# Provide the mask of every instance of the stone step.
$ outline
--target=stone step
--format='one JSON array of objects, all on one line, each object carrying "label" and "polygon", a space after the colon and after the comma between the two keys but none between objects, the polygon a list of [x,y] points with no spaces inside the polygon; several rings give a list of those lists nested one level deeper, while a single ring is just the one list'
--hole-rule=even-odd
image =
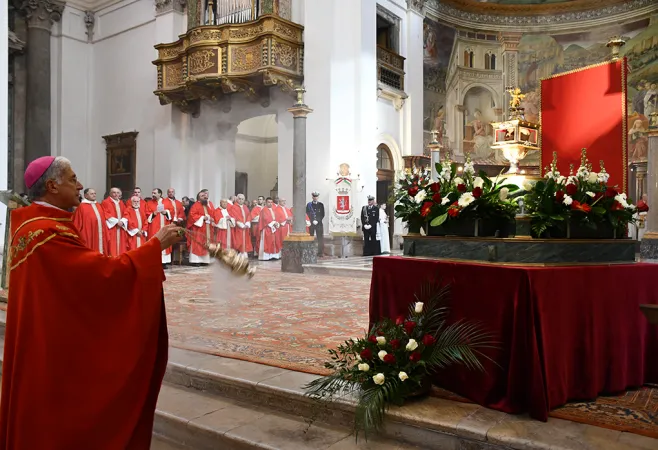
[{"label": "stone step", "polygon": [[323,264],[305,264],[302,266],[305,274],[324,275],[340,277],[359,278],[370,279],[372,275],[372,268],[368,268],[361,266],[334,266]]}]

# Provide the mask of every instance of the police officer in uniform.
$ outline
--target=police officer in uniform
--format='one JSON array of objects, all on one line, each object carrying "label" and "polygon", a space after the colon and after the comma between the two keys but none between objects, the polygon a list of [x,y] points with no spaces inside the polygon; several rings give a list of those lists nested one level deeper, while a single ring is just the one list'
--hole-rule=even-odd
[{"label": "police officer in uniform", "polygon": [[364,249],[363,256],[375,256],[381,254],[380,242],[377,239],[377,225],[379,222],[379,209],[377,205],[375,205],[375,198],[372,196],[368,196],[368,204],[362,208],[361,217],[362,230],[364,235]]},{"label": "police officer in uniform", "polygon": [[315,190],[312,194],[312,201],[307,204],[306,208],[306,212],[311,222],[309,229],[309,232],[311,236],[315,235],[317,237],[318,247],[318,256],[322,257],[324,248],[323,231],[323,220],[325,216],[324,204],[318,201],[319,193]]}]

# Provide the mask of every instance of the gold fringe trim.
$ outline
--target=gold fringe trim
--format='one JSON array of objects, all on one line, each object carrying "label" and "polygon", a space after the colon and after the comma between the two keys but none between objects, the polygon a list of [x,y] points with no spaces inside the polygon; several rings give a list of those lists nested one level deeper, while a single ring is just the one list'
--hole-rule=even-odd
[{"label": "gold fringe trim", "polygon": [[600,67],[605,65],[612,64],[619,61],[606,61],[604,62],[598,63],[591,65],[586,66],[557,74],[552,75],[548,77],[542,78],[541,77],[540,82],[543,81],[560,77],[587,70],[593,68]]}]

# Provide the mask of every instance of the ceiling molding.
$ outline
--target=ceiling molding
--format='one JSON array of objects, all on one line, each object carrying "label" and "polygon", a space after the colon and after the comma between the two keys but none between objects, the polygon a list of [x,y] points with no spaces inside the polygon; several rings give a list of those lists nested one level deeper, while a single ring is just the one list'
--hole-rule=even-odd
[{"label": "ceiling molding", "polygon": [[[537,4],[529,4],[519,3],[513,4],[481,1],[475,0],[440,0],[440,3],[452,7],[461,11],[487,15],[520,16],[529,16],[550,15],[582,12],[609,6],[620,5],[629,2],[626,0],[575,0]],[[435,3],[430,0],[428,3]]]},{"label": "ceiling molding", "polygon": [[123,0],[66,0],[66,5],[83,11],[91,11],[95,12],[105,8],[121,2]]},{"label": "ceiling molding", "polygon": [[269,137],[265,137],[243,134],[239,133],[236,135],[236,139],[238,139],[247,142],[266,144],[273,143],[278,143],[278,136]]},{"label": "ceiling molding", "polygon": [[530,15],[507,15],[507,16],[466,12],[437,0],[428,0],[426,7],[426,14],[429,18],[443,22],[451,26],[462,27],[477,30],[533,32],[566,32],[605,25],[611,25],[622,22],[645,18],[658,12],[658,3],[653,0],[633,0],[587,11],[565,12],[560,14]]}]

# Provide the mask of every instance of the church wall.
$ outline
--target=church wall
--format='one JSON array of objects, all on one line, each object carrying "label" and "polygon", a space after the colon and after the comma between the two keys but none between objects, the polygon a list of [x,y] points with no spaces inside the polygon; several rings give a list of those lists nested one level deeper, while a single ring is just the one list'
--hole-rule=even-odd
[{"label": "church wall", "polygon": [[[603,61],[611,52],[605,45],[612,35],[621,35],[628,41],[621,51],[628,59],[632,70],[628,78],[628,95],[629,129],[637,119],[642,122],[635,136],[629,135],[629,161],[646,161],[646,152],[642,144],[648,125],[648,116],[638,114],[632,100],[638,95],[638,86],[658,82],[658,24],[643,15],[618,24],[602,26],[598,24],[582,25],[576,29],[571,25],[563,31],[534,33],[526,32],[522,34],[518,48],[518,70],[514,75],[518,85],[527,96],[524,105],[528,120],[539,120],[539,97],[538,86],[542,78]],[[483,90],[475,91],[485,96],[494,91],[494,102],[505,112],[507,107],[501,77],[477,71],[484,69],[484,52],[491,51],[496,54],[497,71],[503,68],[503,43],[499,41],[471,39],[476,35],[500,35],[494,25],[489,29],[460,29],[470,37],[461,37],[456,29],[448,23],[426,18],[424,25],[424,120],[425,142],[429,141],[431,129],[437,128],[437,114],[446,134],[443,144],[453,149],[459,154],[468,149],[464,134],[472,117],[464,118],[463,104],[469,85],[487,88],[488,93]],[[463,52],[468,45],[474,52],[474,70],[461,70],[463,63]],[[639,149],[633,152],[636,141]]]}]

